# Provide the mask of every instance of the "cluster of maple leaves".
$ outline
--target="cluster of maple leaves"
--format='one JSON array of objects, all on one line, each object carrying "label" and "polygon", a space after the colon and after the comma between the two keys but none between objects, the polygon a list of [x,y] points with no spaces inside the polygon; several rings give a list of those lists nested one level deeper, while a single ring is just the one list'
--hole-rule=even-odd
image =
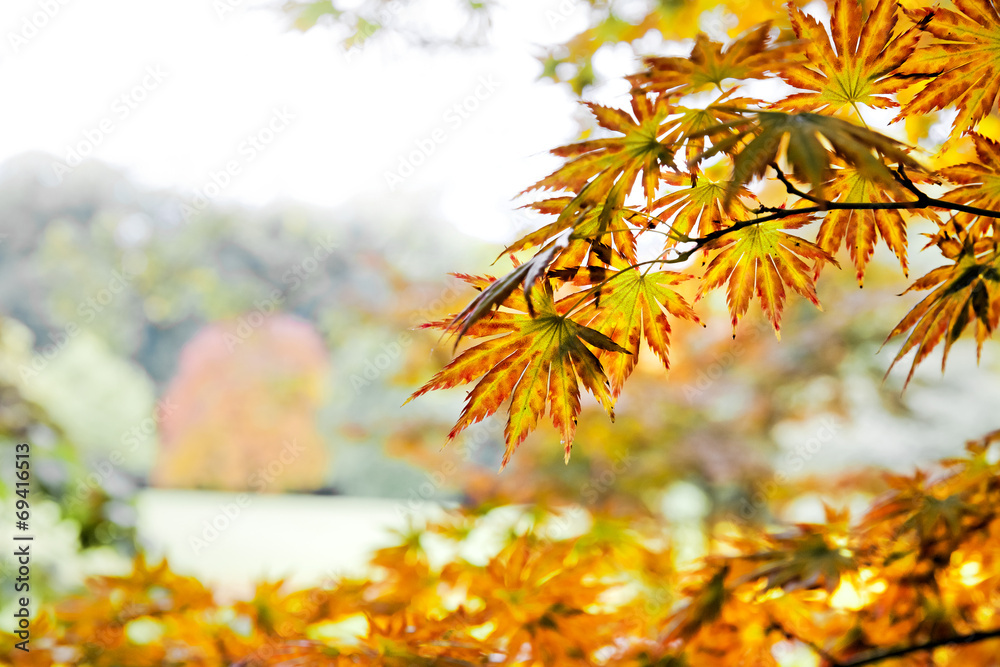
[{"label": "cluster of maple leaves", "polygon": [[[593,515],[583,532],[557,510],[532,509],[510,527],[498,550],[480,560],[463,558],[462,544],[490,521],[488,509],[456,511],[437,523],[402,534],[399,544],[375,552],[368,578],[342,578],[314,588],[289,591],[280,582],[259,584],[252,599],[224,603],[201,582],[139,557],[130,576],[92,578],[86,593],[41,611],[31,624],[31,652],[15,650],[16,635],[0,634],[0,660],[12,665],[238,665],[245,667],[272,665],[755,665],[810,664],[853,667],[904,656],[908,665],[990,665],[1000,649],[1000,431],[969,444],[966,458],[945,461],[936,474],[886,475],[886,491],[859,517],[828,509],[825,523],[788,525],[772,532],[722,516],[709,526],[709,554],[691,564],[678,564],[669,526],[660,519]],[[424,547],[433,540],[438,555],[431,559]]]},{"label": "cluster of maple leaves", "polygon": [[[695,302],[712,290],[724,288],[734,330],[755,298],[777,333],[788,292],[793,291],[819,306],[815,281],[843,246],[848,249],[860,284],[879,238],[894,253],[906,274],[908,234],[919,226],[948,263],[916,280],[907,291],[934,289],[889,333],[889,339],[908,333],[893,363],[915,350],[911,372],[943,340],[944,352],[972,326],[979,350],[1000,322],[1000,251],[997,246],[1000,211],[1000,143],[974,131],[1000,98],[1000,14],[992,0],[956,0],[954,9],[903,5],[891,0],[865,5],[854,0],[833,0],[828,27],[789,3],[787,30],[765,22],[727,46],[699,34],[689,57],[647,57],[644,71],[631,76],[631,112],[587,103],[605,136],[553,149],[566,163],[524,192],[554,191],[563,193],[527,205],[556,219],[507,247],[516,268],[503,278],[459,276],[482,293],[456,316],[426,325],[457,335],[487,339],[465,350],[413,395],[476,382],[449,437],[507,406],[505,463],[547,410],[570,456],[583,385],[612,416],[615,402],[637,361],[642,338],[667,369],[672,320],[700,321],[680,283],[696,280]],[[868,127],[860,108],[898,110],[895,122],[957,108],[949,139],[929,161],[946,164],[934,170],[908,146]],[[779,82],[798,91],[768,103],[740,95],[755,80]],[[783,185],[782,202],[766,206],[749,187],[764,179]],[[640,254],[640,239],[658,233],[663,239],[651,257]],[[522,263],[513,253],[533,249],[534,255]],[[690,273],[664,270],[678,264]],[[966,161],[946,163],[957,153]],[[703,104],[712,89],[718,96]]]}]

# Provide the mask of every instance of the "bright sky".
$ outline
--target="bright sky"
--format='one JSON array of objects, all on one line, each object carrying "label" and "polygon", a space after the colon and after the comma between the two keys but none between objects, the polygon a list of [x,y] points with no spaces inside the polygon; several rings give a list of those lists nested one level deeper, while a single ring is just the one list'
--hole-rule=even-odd
[{"label": "bright sky", "polygon": [[[176,0],[158,4],[126,0],[4,0],[0,9],[0,89],[5,92],[4,121],[0,128],[0,161],[32,149],[52,153],[72,169],[77,151],[127,169],[132,176],[153,187],[177,187],[190,196],[206,190],[217,199],[263,204],[277,197],[333,206],[343,204],[401,206],[415,199],[437,201],[443,216],[464,231],[495,240],[504,239],[526,219],[514,211],[509,198],[557,166],[543,151],[575,137],[578,108],[564,89],[537,80],[536,44],[567,38],[586,23],[586,3],[512,1],[494,24],[495,47],[479,52],[426,52],[391,43],[369,45],[347,56],[336,33],[322,27],[305,34],[288,29],[289,19],[277,11],[252,6],[252,0]],[[631,64],[612,53],[607,59],[625,71]],[[217,7],[225,1],[237,7],[220,18]],[[387,183],[387,171],[403,177]]]}]

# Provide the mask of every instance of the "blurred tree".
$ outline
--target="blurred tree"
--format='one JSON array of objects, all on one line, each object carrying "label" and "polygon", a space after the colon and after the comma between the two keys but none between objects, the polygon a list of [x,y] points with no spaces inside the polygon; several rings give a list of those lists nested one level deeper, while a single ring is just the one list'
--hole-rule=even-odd
[{"label": "blurred tree", "polygon": [[164,402],[173,407],[161,423],[161,445],[151,481],[164,486],[276,492],[287,490],[310,490],[324,485],[329,456],[316,426],[316,412],[322,404],[328,372],[328,358],[321,337],[308,323],[289,316],[254,310],[233,322],[214,324],[202,330],[188,343],[181,356],[178,373],[166,392]]}]

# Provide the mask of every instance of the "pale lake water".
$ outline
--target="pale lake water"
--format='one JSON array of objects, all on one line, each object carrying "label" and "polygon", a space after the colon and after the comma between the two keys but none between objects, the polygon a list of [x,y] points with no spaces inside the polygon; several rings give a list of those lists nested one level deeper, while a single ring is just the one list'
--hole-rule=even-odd
[{"label": "pale lake water", "polygon": [[[177,490],[143,490],[137,499],[139,537],[153,559],[166,556],[172,568],[180,573],[192,575],[220,590],[244,592],[256,581],[284,579],[296,587],[320,584],[341,574],[360,573],[373,551],[396,541],[390,530],[406,528],[407,518],[417,514],[405,508],[406,501],[372,498],[296,495],[263,495]],[[426,503],[424,515],[439,508]]]}]

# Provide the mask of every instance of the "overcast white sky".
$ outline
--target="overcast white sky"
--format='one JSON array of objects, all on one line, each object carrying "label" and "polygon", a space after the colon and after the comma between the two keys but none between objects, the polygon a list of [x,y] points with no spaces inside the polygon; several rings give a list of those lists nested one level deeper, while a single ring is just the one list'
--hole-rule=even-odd
[{"label": "overcast white sky", "polygon": [[[6,97],[0,135],[0,160],[31,150],[47,151],[72,165],[71,148],[93,149],[93,156],[119,166],[144,183],[201,192],[230,162],[238,172],[216,197],[261,204],[287,198],[326,205],[403,201],[415,194],[440,193],[441,212],[460,229],[495,240],[506,237],[517,220],[509,198],[557,165],[543,151],[575,137],[577,107],[566,90],[536,79],[539,69],[532,44],[564,39],[584,25],[585,3],[563,4],[558,23],[551,20],[560,4],[513,0],[494,25],[495,46],[480,52],[426,52],[387,42],[368,46],[347,58],[337,35],[325,28],[303,33],[288,29],[289,17],[236,0],[237,9],[220,18],[215,0],[174,0],[165,4],[112,0],[4,0],[0,9],[0,87]],[[435,149],[414,172],[391,189],[384,175],[412,156],[418,144]],[[626,55],[605,57],[624,72],[631,65]],[[452,108],[464,102],[476,108],[463,116]]]}]

